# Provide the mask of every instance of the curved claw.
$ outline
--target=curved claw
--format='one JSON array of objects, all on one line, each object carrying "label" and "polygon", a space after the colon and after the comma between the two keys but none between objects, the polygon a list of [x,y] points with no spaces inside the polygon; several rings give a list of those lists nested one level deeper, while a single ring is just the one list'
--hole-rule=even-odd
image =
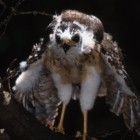
[{"label": "curved claw", "polygon": [[78,138],[82,137],[82,135],[80,131],[77,131],[75,137]]},{"label": "curved claw", "polygon": [[58,132],[64,134],[64,129],[62,125],[58,125],[56,129],[55,128],[55,132]]}]

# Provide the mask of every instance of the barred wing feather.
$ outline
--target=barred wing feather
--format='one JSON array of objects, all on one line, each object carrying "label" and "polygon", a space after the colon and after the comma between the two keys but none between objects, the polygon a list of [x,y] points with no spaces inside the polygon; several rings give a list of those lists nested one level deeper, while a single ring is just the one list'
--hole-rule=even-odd
[{"label": "barred wing feather", "polygon": [[49,122],[53,123],[57,114],[58,110],[58,106],[60,102],[60,101],[57,95],[57,90],[54,85],[51,75],[44,67],[42,64],[41,60],[37,60],[39,61],[32,63],[27,70],[21,73],[22,74],[17,78],[15,88],[16,86],[15,97],[20,103],[22,103],[25,108],[30,112],[35,115],[37,119],[43,123],[43,124],[48,125]]},{"label": "barred wing feather", "polygon": [[140,99],[138,94],[136,90],[134,85],[129,76],[125,70],[124,66],[122,62],[123,60],[121,51],[117,44],[117,43],[112,41],[112,37],[109,34],[105,33],[104,36],[104,38],[101,44],[101,56],[103,61],[102,65],[103,69],[102,73],[103,81],[105,85],[106,89],[106,103],[110,105],[111,107],[111,111],[117,115],[123,114],[121,115],[123,115],[126,126],[130,129],[135,129],[140,136]]}]

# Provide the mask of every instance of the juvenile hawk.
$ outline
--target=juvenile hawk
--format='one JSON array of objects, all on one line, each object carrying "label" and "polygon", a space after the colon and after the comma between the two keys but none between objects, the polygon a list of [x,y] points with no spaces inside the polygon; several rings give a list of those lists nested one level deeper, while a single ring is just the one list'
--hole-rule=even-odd
[{"label": "juvenile hawk", "polygon": [[[15,96],[18,101],[22,102],[26,109],[33,113],[39,120],[47,125],[52,123],[57,114],[57,108],[61,100],[62,103],[62,109],[61,114],[60,121],[57,128],[58,131],[63,131],[63,120],[65,111],[68,104],[71,98],[79,99],[82,113],[83,113],[83,140],[85,140],[87,135],[87,119],[88,111],[92,109],[94,105],[95,99],[99,96],[106,96],[106,103],[111,105],[111,111],[118,115],[123,114],[124,119],[126,126],[130,129],[135,129],[140,136],[140,101],[139,96],[136,91],[134,86],[124,68],[122,61],[122,55],[121,51],[116,42],[112,42],[112,36],[105,32],[102,23],[98,18],[92,15],[88,15],[74,10],[67,10],[58,15],[53,16],[53,20],[48,27],[52,29],[52,34],[50,34],[50,39],[46,46],[47,46],[42,54],[36,61],[32,63],[28,63],[33,56],[30,56],[27,62],[21,64],[21,68],[22,72],[16,81],[15,88],[16,93]],[[37,48],[36,52],[40,52],[41,43]],[[22,70],[25,66],[27,70]],[[38,56],[37,53],[34,57]]]}]

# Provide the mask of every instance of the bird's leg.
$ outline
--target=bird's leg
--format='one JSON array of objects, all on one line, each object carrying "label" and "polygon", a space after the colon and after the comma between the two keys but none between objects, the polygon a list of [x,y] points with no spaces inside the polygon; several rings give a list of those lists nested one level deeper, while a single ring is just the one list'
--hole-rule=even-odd
[{"label": "bird's leg", "polygon": [[87,134],[87,116],[88,114],[86,110],[84,113],[83,111],[83,140],[86,140]]},{"label": "bird's leg", "polygon": [[87,134],[87,117],[88,111],[92,109],[94,105],[95,100],[97,96],[98,90],[101,82],[100,75],[97,71],[97,70],[94,66],[90,65],[89,66],[87,65],[83,71],[82,75],[81,90],[80,99],[80,103],[81,109],[83,113],[83,140],[86,140]]},{"label": "bird's leg", "polygon": [[55,131],[59,132],[64,133],[63,122],[66,108],[66,104],[64,102],[62,105],[62,109],[59,123],[56,129],[58,129]]},{"label": "bird's leg", "polygon": [[80,131],[77,131],[76,136],[77,137],[82,137],[82,140],[86,140],[87,134],[87,117],[88,113],[89,112],[85,111],[83,113],[83,136]]}]

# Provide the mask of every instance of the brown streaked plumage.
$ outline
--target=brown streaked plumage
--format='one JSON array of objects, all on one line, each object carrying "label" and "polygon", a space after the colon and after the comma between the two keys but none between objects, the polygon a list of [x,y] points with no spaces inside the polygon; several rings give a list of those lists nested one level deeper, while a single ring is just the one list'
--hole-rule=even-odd
[{"label": "brown streaked plumage", "polygon": [[[38,120],[45,125],[48,126],[48,124],[49,124],[51,128],[57,115],[58,115],[58,109],[60,102],[59,98],[58,97],[57,90],[54,85],[54,83],[49,71],[47,71],[42,65],[40,72],[38,73],[39,75],[34,84],[32,88],[31,86],[30,89],[26,90],[26,91],[17,85],[16,89],[16,93],[14,96],[18,101],[22,103],[25,108],[30,112],[35,115]],[[25,71],[25,74],[23,71],[22,75],[19,76],[23,77],[21,76],[28,78],[25,76],[29,76],[29,78],[31,78],[30,75],[34,73],[34,67],[39,67],[40,63],[40,61],[39,64],[34,64],[39,62],[34,62],[36,63],[31,64],[29,68],[28,67],[28,71],[33,72],[28,74],[29,73]],[[23,84],[29,84],[27,80],[26,82],[26,79],[24,79],[26,83],[20,83]],[[29,80],[29,82],[33,82],[31,81]]]},{"label": "brown streaked plumage", "polygon": [[[103,74],[103,82],[105,83],[106,87],[106,102],[111,105],[111,111],[117,115],[118,115],[122,114],[124,118],[124,121],[127,127],[131,130],[135,129],[137,132],[139,136],[140,134],[140,112],[139,114],[140,108],[140,98],[134,85],[129,76],[126,72],[124,68],[123,61],[122,53],[116,42],[114,42],[112,41],[112,37],[108,34],[104,33],[104,38],[102,42],[102,55],[106,55],[106,59],[105,57],[103,61],[103,66],[104,70],[102,74]],[[114,72],[110,72],[109,67],[111,66]],[[117,79],[117,76],[122,78],[123,79],[123,83],[121,80]],[[110,62],[110,66],[109,65],[105,65]],[[110,56],[108,59],[107,56]],[[109,62],[104,62],[107,61]],[[126,85],[123,84],[125,83]]]},{"label": "brown streaked plumage", "polygon": [[[37,118],[42,121],[39,116],[40,111],[40,105],[47,113],[43,118],[43,120],[47,120],[46,124],[53,120],[56,115],[57,111],[57,105],[61,100],[62,104],[62,110],[59,125],[58,123],[57,131],[63,132],[63,121],[66,108],[69,102],[72,97],[78,98],[80,100],[80,104],[81,110],[83,114],[83,140],[86,140],[87,134],[87,119],[88,111],[93,108],[95,100],[98,96],[106,96],[106,101],[111,107],[111,111],[118,115],[123,114],[126,125],[129,129],[135,129],[139,135],[140,133],[140,100],[138,95],[132,82],[129,77],[124,68],[123,61],[122,53],[116,42],[112,42],[112,36],[105,32],[102,23],[98,18],[92,15],[88,15],[75,10],[66,10],[59,15],[54,17],[48,28],[52,28],[53,32],[50,35],[50,39],[47,45],[47,47],[41,58],[29,66],[27,70],[22,73],[16,81],[16,98],[25,105],[28,110],[32,112],[29,108],[38,109],[38,112],[34,113]],[[23,84],[29,84],[27,87]],[[32,76],[28,77],[29,73]],[[30,104],[25,104],[29,102],[29,100]]]}]

